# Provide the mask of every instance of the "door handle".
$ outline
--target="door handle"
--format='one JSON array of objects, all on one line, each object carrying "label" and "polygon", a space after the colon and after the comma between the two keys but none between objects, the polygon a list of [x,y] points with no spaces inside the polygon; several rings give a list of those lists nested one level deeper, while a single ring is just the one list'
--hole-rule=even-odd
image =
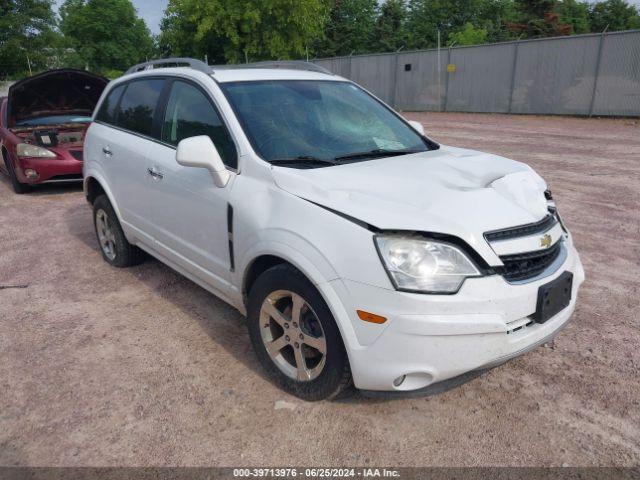
[{"label": "door handle", "polygon": [[164,176],[163,175],[163,174],[151,168],[148,168],[147,170],[148,174],[152,176],[155,180],[162,180]]},{"label": "door handle", "polygon": [[111,147],[106,146],[102,148],[104,155],[108,156],[112,156],[112,152],[110,148]]}]

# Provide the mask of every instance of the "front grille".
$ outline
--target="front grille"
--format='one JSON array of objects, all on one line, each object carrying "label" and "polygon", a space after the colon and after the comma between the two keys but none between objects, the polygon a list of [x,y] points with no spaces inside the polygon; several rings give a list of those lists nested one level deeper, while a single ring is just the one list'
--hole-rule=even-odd
[{"label": "front grille", "polygon": [[71,155],[77,160],[82,161],[83,159],[83,151],[79,151],[74,150],[70,151]]},{"label": "front grille", "polygon": [[494,241],[505,240],[527,236],[545,232],[551,229],[558,220],[552,215],[548,215],[540,221],[535,223],[518,226],[502,230],[488,232],[484,234],[486,240],[490,242]]},{"label": "front grille", "polygon": [[538,251],[499,256],[504,265],[501,269],[502,276],[508,281],[513,282],[527,280],[537,276],[550,266],[556,260],[560,254],[562,241],[558,241],[554,245],[547,249]]}]

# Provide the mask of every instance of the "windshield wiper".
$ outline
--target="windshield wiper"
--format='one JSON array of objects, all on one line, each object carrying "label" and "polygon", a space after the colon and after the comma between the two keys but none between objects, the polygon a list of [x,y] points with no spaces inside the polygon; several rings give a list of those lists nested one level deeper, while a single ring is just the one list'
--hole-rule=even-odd
[{"label": "windshield wiper", "polygon": [[358,152],[344,155],[340,156],[334,158],[335,161],[358,159],[377,158],[381,157],[394,156],[398,156],[407,154],[418,153],[426,150],[395,150],[377,149],[364,152]]},{"label": "windshield wiper", "polygon": [[323,159],[311,156],[306,156],[302,155],[297,157],[275,159],[269,160],[269,163],[276,165],[295,165],[300,164],[307,165],[335,165],[338,163],[336,161],[328,159]]}]

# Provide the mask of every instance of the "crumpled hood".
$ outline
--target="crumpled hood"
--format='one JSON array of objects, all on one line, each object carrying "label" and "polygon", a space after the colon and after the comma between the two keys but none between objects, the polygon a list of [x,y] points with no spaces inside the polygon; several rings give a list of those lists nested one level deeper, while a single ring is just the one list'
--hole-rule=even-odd
[{"label": "crumpled hood", "polygon": [[441,146],[438,150],[324,168],[311,169],[273,168],[274,180],[278,186],[289,193],[347,215],[384,230],[404,230],[443,233],[459,237],[473,245],[482,239],[485,232],[539,221],[547,214],[547,207],[544,195],[546,185],[543,179],[525,164],[494,155],[458,148]]}]

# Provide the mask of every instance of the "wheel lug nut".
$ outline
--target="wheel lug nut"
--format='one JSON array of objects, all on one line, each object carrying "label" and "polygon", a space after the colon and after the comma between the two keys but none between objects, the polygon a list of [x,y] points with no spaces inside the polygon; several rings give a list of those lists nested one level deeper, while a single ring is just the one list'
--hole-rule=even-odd
[{"label": "wheel lug nut", "polygon": [[284,327],[288,329],[289,328],[289,324],[287,322],[286,324],[285,322]]},{"label": "wheel lug nut", "polygon": [[299,348],[299,343],[297,342],[294,343],[295,348]]},{"label": "wheel lug nut", "polygon": [[288,341],[290,341],[290,337],[287,335],[286,337],[285,335],[285,340]]},{"label": "wheel lug nut", "polygon": [[302,334],[299,335],[300,340],[303,340],[304,339],[304,335]]},{"label": "wheel lug nut", "polygon": [[295,322],[293,322],[293,326],[294,328],[298,328],[298,324]]}]

